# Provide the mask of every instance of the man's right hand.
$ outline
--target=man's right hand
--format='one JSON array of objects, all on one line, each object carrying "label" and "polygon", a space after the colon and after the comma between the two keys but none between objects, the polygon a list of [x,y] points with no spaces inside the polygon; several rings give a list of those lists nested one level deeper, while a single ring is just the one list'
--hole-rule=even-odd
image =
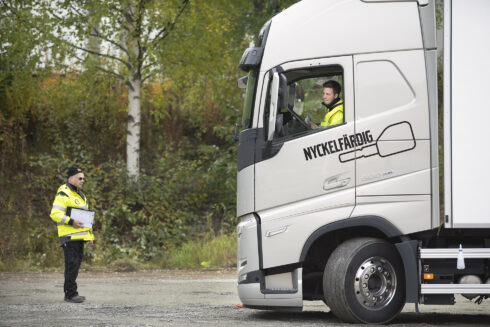
[{"label": "man's right hand", "polygon": [[317,129],[321,127],[319,126],[313,122],[311,120],[309,124],[312,129]]},{"label": "man's right hand", "polygon": [[73,223],[73,227],[78,228],[79,228],[83,227],[83,223],[82,222],[78,220],[74,220]]}]

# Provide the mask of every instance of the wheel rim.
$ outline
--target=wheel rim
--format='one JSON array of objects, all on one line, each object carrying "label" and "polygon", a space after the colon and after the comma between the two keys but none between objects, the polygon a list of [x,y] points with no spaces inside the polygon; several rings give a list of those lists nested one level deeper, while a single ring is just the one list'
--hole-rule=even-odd
[{"label": "wheel rim", "polygon": [[387,306],[393,298],[396,290],[396,274],[394,269],[388,260],[382,257],[376,256],[364,261],[358,268],[355,276],[354,287],[356,298],[361,305],[366,308],[372,310],[378,310]]}]

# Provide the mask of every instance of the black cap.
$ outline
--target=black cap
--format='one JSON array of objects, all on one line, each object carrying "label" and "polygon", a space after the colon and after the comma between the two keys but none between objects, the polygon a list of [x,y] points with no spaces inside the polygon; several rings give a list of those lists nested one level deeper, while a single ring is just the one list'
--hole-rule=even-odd
[{"label": "black cap", "polygon": [[72,176],[82,172],[82,169],[77,166],[70,166],[67,170],[67,178],[68,178]]}]

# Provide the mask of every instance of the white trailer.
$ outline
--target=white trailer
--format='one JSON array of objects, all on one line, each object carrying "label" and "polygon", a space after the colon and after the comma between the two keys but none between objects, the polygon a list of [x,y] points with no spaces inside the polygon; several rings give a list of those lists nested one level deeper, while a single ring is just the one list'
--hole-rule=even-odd
[{"label": "white trailer", "polygon": [[[406,303],[435,304],[454,304],[454,294],[463,294],[480,302],[490,293],[490,212],[486,206],[486,185],[490,185],[490,152],[487,145],[490,134],[490,102],[486,99],[490,84],[490,19],[490,0],[444,0],[444,186],[439,179],[438,102],[435,3],[431,0],[303,0],[277,15],[264,25],[256,46],[245,51],[239,66],[250,74],[240,82],[247,82],[242,127],[239,137],[237,206],[238,226],[238,294],[245,307],[280,310],[302,310],[303,300],[323,300],[337,317],[347,322],[386,323],[396,317]],[[318,128],[326,112],[321,104],[323,83],[334,80],[341,85],[340,97],[343,102],[343,123]],[[439,191],[444,187],[444,197],[440,200]],[[440,214],[441,202],[445,212]]]}]

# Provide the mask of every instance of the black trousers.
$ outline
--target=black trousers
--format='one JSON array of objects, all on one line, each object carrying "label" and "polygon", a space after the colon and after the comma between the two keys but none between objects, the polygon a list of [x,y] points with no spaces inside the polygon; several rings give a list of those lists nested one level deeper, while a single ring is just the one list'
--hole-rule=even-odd
[{"label": "black trousers", "polygon": [[84,242],[83,240],[78,240],[76,241],[70,241],[65,243],[62,247],[64,251],[65,265],[65,270],[64,275],[65,279],[64,284],[64,292],[66,298],[71,298],[74,296],[78,295],[76,279],[78,275],[79,269],[83,258]]}]

